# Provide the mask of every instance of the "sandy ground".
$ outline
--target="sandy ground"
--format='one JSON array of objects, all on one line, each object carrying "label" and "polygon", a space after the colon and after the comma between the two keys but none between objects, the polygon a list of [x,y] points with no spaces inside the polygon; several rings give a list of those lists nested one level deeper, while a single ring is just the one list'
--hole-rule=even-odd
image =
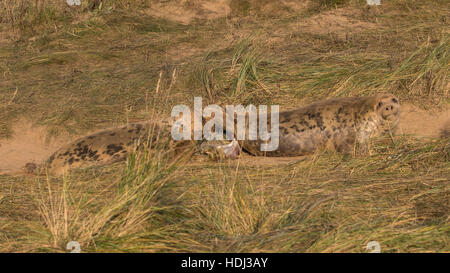
[{"label": "sandy ground", "polygon": [[25,121],[20,121],[13,127],[13,138],[0,140],[0,155],[2,155],[0,159],[0,173],[14,173],[21,170],[24,165],[29,162],[38,163],[42,162],[67,141],[61,138],[50,141],[46,141],[47,131],[45,127],[38,127],[32,126],[31,122]]},{"label": "sandy ground", "polygon": [[[32,126],[30,122],[19,121],[13,130],[14,132],[12,139],[0,140],[0,173],[20,173],[25,164],[31,162],[36,163],[40,163],[47,159],[53,152],[73,138],[69,139],[61,137],[50,141],[46,141],[47,131],[45,127],[40,127]],[[410,135],[427,138],[436,138],[442,135],[448,135],[450,131],[450,107],[441,111],[430,112],[419,108],[410,104],[405,104],[402,107],[400,130],[400,134]],[[240,157],[242,163],[256,161],[260,164],[273,164],[294,162],[305,157],[277,158],[274,162],[273,158],[267,158],[261,157],[257,159],[251,156],[244,155]]]},{"label": "sandy ground", "polygon": [[150,9],[146,10],[146,13],[153,16],[163,18],[183,24],[189,24],[192,20],[199,19],[214,19],[226,16],[231,13],[230,4],[230,0],[204,0],[202,1],[182,1],[154,3]]},{"label": "sandy ground", "polygon": [[421,109],[416,106],[410,104],[402,105],[400,129],[400,133],[408,135],[412,135],[422,137],[438,137],[444,134],[450,130],[450,108],[445,109],[441,111],[426,111]]},{"label": "sandy ground", "polygon": [[[151,8],[145,11],[147,14],[183,24],[188,24],[197,19],[204,20],[208,20],[238,15],[243,5],[239,0],[180,0],[178,1],[166,1],[156,2],[152,4]],[[307,9],[310,4],[309,0],[300,1],[294,0],[249,0],[248,3],[252,8],[252,12],[255,12],[259,14],[276,15],[286,9],[297,12]]]}]

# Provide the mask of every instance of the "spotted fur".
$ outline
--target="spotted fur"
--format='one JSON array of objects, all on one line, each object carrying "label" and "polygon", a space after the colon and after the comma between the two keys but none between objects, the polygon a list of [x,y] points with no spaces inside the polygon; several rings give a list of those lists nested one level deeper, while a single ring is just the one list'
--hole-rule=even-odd
[{"label": "spotted fur", "polygon": [[70,169],[81,168],[98,165],[104,165],[125,160],[130,151],[141,148],[145,143],[155,143],[159,140],[169,138],[170,129],[168,124],[148,122],[136,123],[116,128],[110,128],[82,137],[62,147],[50,156],[46,162],[40,166],[33,163],[26,164],[25,171],[29,173],[35,173],[38,169],[43,168],[53,174],[61,174]]},{"label": "spotted fur", "polygon": [[288,111],[280,112],[279,119],[280,140],[278,150],[267,152],[260,151],[261,141],[240,141],[241,147],[253,155],[278,156],[298,156],[312,153],[319,149],[324,148],[344,153],[365,154],[369,152],[369,139],[385,132],[395,131],[399,122],[400,106],[398,99],[390,94],[382,94],[373,96],[338,98],[329,99],[317,102],[304,107]]},{"label": "spotted fur", "polygon": [[[295,156],[309,154],[321,148],[326,148],[345,153],[367,153],[370,138],[385,132],[394,132],[399,122],[400,106],[397,98],[389,94],[372,96],[343,98],[337,98],[320,101],[304,107],[288,111],[280,112],[279,119],[280,140],[278,149],[270,152],[260,152],[261,141],[239,141],[239,145],[246,151],[257,156]],[[78,139],[71,143],[64,146],[51,155],[47,161],[41,166],[31,163],[26,164],[25,169],[28,173],[33,173],[44,166],[50,173],[61,174],[70,169],[84,167],[109,164],[125,160],[130,151],[149,141],[155,143],[157,139],[164,138],[171,140],[170,131],[173,120],[170,119],[159,123],[153,122],[136,123],[116,128],[106,129]],[[176,143],[181,150],[186,143]],[[270,129],[270,118],[268,122]]]}]

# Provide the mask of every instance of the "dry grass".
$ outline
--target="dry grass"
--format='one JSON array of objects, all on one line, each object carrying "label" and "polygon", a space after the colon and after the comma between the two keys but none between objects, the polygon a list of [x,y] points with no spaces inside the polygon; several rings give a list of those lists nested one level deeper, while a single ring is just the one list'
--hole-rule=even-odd
[{"label": "dry grass", "polygon": [[[402,101],[428,108],[449,106],[448,73],[449,60],[448,9],[446,1],[418,1],[406,0],[386,1],[381,7],[367,8],[362,1],[318,1],[300,11],[287,7],[274,12],[268,1],[232,1],[230,16],[211,20],[193,20],[189,25],[149,16],[145,11],[154,1],[110,1],[94,8],[84,1],[81,8],[70,8],[57,1],[6,1],[0,2],[0,139],[12,136],[11,128],[15,121],[25,118],[46,127],[50,136],[81,135],[92,130],[148,118],[150,114],[167,115],[174,104],[192,105],[194,95],[202,96],[205,103],[279,104],[283,109],[296,107],[325,97],[374,94],[385,90],[398,95]],[[158,148],[132,154],[126,163],[74,171],[64,178],[0,175],[0,252],[65,252],[68,241],[79,241],[84,252],[364,252],[368,241],[379,241],[382,252],[450,252],[450,222],[450,150],[448,138],[430,139],[398,136],[391,138],[373,140],[372,156],[349,158],[339,154],[319,152],[309,157],[288,162],[249,158],[228,162],[206,162],[194,155],[187,160],[169,161],[164,143]],[[299,26],[314,21],[318,14],[323,20],[341,18],[341,22],[360,22],[361,29],[341,26],[348,33],[316,32]],[[197,1],[188,1],[192,8]]]}]

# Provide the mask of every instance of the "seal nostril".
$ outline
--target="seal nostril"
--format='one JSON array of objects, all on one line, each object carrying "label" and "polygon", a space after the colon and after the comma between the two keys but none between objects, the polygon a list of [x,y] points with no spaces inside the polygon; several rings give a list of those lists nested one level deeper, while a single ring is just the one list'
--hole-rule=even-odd
[{"label": "seal nostril", "polygon": [[390,109],[393,110],[393,106],[391,106]]}]

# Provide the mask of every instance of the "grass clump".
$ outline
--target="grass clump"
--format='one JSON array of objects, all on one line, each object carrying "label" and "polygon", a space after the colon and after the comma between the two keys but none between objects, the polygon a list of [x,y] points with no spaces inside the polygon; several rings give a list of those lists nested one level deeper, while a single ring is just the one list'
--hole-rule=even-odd
[{"label": "grass clump", "polygon": [[217,103],[221,104],[228,103],[239,103],[245,104],[263,102],[270,100],[271,91],[259,74],[261,70],[261,64],[265,62],[262,56],[262,48],[255,39],[250,36],[240,40],[225,51],[217,55],[212,52],[207,53],[196,67],[193,77],[194,82],[200,83],[204,92],[210,103]]},{"label": "grass clump", "polygon": [[385,86],[390,85],[402,89],[410,96],[418,97],[449,98],[448,87],[448,68],[450,64],[450,53],[449,55],[450,41],[449,36],[445,35],[441,40],[434,44],[427,43],[422,45],[407,58],[401,62],[394,72],[386,77]]},{"label": "grass clump", "polygon": [[[39,196],[37,200],[40,214],[44,224],[39,231],[47,235],[43,239],[49,238],[48,251],[65,251],[66,244],[70,241],[77,241],[83,251],[113,251],[117,249],[132,249],[136,251],[144,247],[146,251],[165,251],[165,247],[159,243],[152,245],[139,246],[139,241],[142,236],[157,238],[173,228],[169,223],[167,229],[158,227],[174,209],[166,195],[171,191],[182,165],[177,161],[169,162],[167,155],[154,149],[144,149],[143,151],[131,153],[127,161],[127,166],[123,174],[116,183],[112,183],[97,195],[80,192],[75,192],[70,187],[73,178],[68,176],[64,177],[62,187],[55,190],[50,177],[44,178],[46,187],[40,187],[38,191]],[[104,199],[101,195],[108,195],[108,200]]]}]

